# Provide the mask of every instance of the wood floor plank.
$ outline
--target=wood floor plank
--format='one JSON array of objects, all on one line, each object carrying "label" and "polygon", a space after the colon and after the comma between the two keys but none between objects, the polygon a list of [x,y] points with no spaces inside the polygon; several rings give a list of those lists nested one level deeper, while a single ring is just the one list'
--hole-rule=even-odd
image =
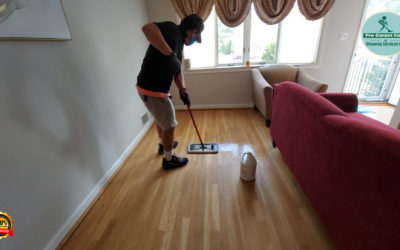
[{"label": "wood floor plank", "polygon": [[[219,154],[187,154],[187,145],[199,141],[189,115],[186,111],[177,111],[178,125],[175,136],[179,143],[174,153],[189,158],[189,164],[183,168],[167,171],[161,169],[162,156],[157,154],[158,138],[154,124],[137,146],[80,223],[58,249],[191,249],[211,250],[216,249],[242,250],[257,249],[335,249],[309,202],[291,173],[278,149],[272,148],[272,141],[264,120],[259,113],[249,109],[234,109],[230,110],[192,110],[204,142],[219,142],[220,150]],[[252,152],[257,160],[256,181],[246,182],[239,178],[242,153]]]}]

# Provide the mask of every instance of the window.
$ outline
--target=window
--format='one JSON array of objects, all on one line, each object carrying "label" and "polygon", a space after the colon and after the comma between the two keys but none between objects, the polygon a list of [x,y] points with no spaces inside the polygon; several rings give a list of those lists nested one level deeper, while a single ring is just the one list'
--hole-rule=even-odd
[{"label": "window", "polygon": [[322,24],[322,19],[315,21],[308,21],[300,12],[296,3],[290,13],[281,23],[273,25],[268,25],[262,22],[258,17],[253,6],[248,16],[244,22],[235,28],[231,28],[224,25],[217,16],[214,9],[213,10],[205,23],[205,28],[202,34],[202,43],[185,47],[184,55],[191,60],[191,67],[196,68],[235,65],[243,65],[247,60],[254,64],[277,63],[289,63],[298,64],[313,63],[316,61]]},{"label": "window", "polygon": [[268,25],[263,22],[259,19],[252,5],[250,16],[251,16],[250,39],[250,56],[249,61],[252,63],[272,63],[276,61],[276,47],[278,35],[278,28],[279,24],[272,25]]},{"label": "window", "polygon": [[243,29],[244,24],[243,23],[236,27],[232,28],[225,26],[219,19],[218,21],[217,27],[218,31],[217,35],[218,37],[218,52],[217,63],[218,65],[235,64],[243,64],[243,36],[244,38]]},{"label": "window", "polygon": [[316,61],[322,24],[322,20],[320,19],[316,21],[308,21],[300,12],[297,6],[297,1],[296,4],[289,15],[281,22],[280,29],[279,47],[278,54],[278,63],[312,63]]}]

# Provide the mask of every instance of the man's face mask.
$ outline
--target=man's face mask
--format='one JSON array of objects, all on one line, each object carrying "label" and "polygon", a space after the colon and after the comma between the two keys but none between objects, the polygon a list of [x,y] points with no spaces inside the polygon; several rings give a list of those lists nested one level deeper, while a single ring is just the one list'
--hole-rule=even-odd
[{"label": "man's face mask", "polygon": [[193,44],[195,41],[196,43],[197,38],[197,34],[196,33],[188,43],[187,46],[189,46]]}]

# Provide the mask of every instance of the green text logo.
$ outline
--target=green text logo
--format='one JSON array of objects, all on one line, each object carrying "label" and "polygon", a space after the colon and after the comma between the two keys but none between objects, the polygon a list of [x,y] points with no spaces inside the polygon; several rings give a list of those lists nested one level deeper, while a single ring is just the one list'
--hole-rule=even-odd
[{"label": "green text logo", "polygon": [[382,12],[374,15],[368,18],[363,27],[362,32],[362,38],[365,45],[368,49],[374,53],[379,55],[388,56],[396,54],[400,51],[400,16],[394,13],[386,12]]}]

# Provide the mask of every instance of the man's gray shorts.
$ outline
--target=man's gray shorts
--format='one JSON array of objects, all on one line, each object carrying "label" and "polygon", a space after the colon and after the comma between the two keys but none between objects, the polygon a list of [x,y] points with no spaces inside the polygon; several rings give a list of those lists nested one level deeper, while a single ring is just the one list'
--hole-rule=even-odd
[{"label": "man's gray shorts", "polygon": [[149,96],[145,96],[139,93],[139,95],[145,105],[149,111],[155,119],[158,125],[164,130],[172,128],[177,126],[178,123],[177,123],[175,115],[175,110],[171,100],[167,97],[155,97]]}]

